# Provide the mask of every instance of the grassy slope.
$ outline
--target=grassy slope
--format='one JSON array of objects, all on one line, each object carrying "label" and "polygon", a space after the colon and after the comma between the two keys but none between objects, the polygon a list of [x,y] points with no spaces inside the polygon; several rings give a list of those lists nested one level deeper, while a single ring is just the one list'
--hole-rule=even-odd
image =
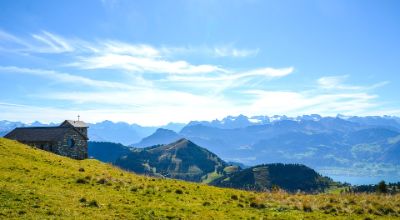
[{"label": "grassy slope", "polygon": [[[400,214],[400,196],[356,195],[289,195],[285,193],[256,193],[230,189],[225,189],[175,180],[160,179],[132,174],[95,160],[78,161],[31,148],[13,141],[0,139],[0,218],[33,218],[37,219],[50,218],[80,218],[93,219],[134,218],[139,216],[145,219],[175,218],[206,219],[229,219],[270,217],[279,218],[314,218],[352,217],[361,219],[368,216],[373,218],[384,217],[394,218]],[[85,171],[79,171],[81,167]]]}]

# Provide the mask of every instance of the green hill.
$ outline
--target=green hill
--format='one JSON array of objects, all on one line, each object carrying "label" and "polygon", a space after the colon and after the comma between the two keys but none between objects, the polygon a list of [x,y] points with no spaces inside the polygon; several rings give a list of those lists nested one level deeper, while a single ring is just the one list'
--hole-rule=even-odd
[{"label": "green hill", "polygon": [[202,182],[210,181],[214,178],[221,176],[225,174],[225,168],[229,166],[216,155],[204,148],[198,146],[192,142],[186,139],[181,139],[168,145],[160,145],[144,148],[136,148],[129,154],[117,160],[115,164],[120,167],[138,173],[185,180],[189,181]]},{"label": "green hill", "polygon": [[295,164],[267,164],[265,165],[260,165],[242,170],[214,180],[211,184],[217,186],[260,191],[270,190],[274,187],[278,187],[290,192],[302,191],[303,192],[322,192],[327,189],[338,184],[331,180],[330,178],[324,177],[319,174],[312,169],[303,165]]},{"label": "green hill", "polygon": [[368,194],[345,194],[341,195],[331,194],[312,195],[296,194],[292,195],[281,192],[275,193],[260,193],[220,188],[199,184],[175,180],[142,176],[127,172],[96,160],[91,159],[79,161],[60,156],[1,138],[0,143],[0,219],[263,219],[330,219],[339,217],[343,219],[387,218],[388,219],[400,216],[400,196]]}]

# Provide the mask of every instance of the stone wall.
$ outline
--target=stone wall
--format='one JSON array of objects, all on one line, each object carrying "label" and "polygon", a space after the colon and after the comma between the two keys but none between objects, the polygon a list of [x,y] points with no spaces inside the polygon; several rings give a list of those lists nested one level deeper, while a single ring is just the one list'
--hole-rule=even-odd
[{"label": "stone wall", "polygon": [[[63,138],[62,139],[58,141],[55,147],[53,147],[53,152],[60,155],[70,157],[76,159],[85,159],[88,157],[87,152],[88,146],[87,141],[85,138],[72,128],[65,133],[65,134]],[[68,138],[72,138],[74,142],[74,147],[68,146]]]}]

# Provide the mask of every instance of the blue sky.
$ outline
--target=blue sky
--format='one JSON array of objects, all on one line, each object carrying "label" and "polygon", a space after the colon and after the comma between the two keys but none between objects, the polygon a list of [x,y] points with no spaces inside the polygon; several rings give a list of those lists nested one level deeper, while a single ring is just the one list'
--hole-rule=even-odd
[{"label": "blue sky", "polygon": [[400,50],[400,1],[375,1],[365,0],[285,1],[247,0],[129,1],[107,0],[99,1],[10,1],[0,1],[0,120],[7,120],[55,122],[81,114],[83,120],[91,122],[106,120],[123,121],[145,125],[161,125],[170,122],[187,122],[191,120],[210,120],[230,115],[287,115],[292,116],[315,113],[323,115],[400,115],[400,104],[398,93]]}]

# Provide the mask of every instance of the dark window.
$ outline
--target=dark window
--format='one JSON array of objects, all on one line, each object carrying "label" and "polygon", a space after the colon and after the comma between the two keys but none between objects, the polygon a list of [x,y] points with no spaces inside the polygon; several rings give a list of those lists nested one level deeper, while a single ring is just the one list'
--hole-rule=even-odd
[{"label": "dark window", "polygon": [[75,141],[71,138],[69,138],[67,142],[68,146],[70,147],[74,147],[75,145]]}]

